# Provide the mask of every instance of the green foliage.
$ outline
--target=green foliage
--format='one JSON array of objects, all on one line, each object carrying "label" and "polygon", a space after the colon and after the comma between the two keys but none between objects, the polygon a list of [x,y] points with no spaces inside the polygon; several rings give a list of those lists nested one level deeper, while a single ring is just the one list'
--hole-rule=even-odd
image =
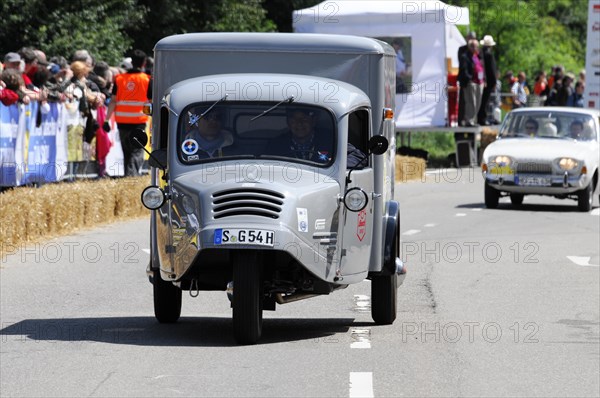
[{"label": "green foliage", "polygon": [[89,0],[85,1],[39,0],[3,0],[0,10],[2,16],[8,15],[0,26],[0,48],[3,54],[9,51],[14,51],[24,46],[31,46],[41,49],[49,55],[62,55],[68,57],[77,49],[86,49],[97,58],[117,64],[133,41],[123,30],[130,26],[141,23],[145,15],[145,9],[137,6],[136,0]]},{"label": "green foliage", "polygon": [[270,20],[266,18],[266,11],[262,7],[262,0],[223,0],[218,4],[217,11],[217,20],[213,23],[209,24],[209,29],[213,31],[230,32],[272,32],[276,30],[276,25]]},{"label": "green foliage", "polygon": [[471,25],[470,29],[476,32],[480,38],[487,34],[492,35],[497,43],[495,53],[499,70],[503,73],[509,69],[515,72],[522,70],[532,79],[534,74],[541,69],[549,72],[552,65],[561,64],[568,70],[575,72],[583,68],[585,61],[586,28],[587,20],[587,1],[576,0],[476,0],[447,0],[448,3],[469,8]]}]

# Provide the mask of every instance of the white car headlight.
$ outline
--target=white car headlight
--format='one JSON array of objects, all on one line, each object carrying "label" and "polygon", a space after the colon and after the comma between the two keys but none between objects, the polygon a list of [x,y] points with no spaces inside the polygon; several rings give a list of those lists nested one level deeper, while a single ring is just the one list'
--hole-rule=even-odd
[{"label": "white car headlight", "polygon": [[497,156],[492,158],[491,161],[497,165],[500,166],[510,166],[512,162],[512,160],[510,157],[503,155],[499,156]]},{"label": "white car headlight", "polygon": [[570,158],[562,158],[558,159],[558,165],[561,169],[566,171],[570,171],[578,167],[578,161],[574,159]]}]

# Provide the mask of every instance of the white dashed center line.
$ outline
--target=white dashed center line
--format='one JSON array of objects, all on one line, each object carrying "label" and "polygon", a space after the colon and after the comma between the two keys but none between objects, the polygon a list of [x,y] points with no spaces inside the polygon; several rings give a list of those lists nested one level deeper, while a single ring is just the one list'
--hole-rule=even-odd
[{"label": "white dashed center line", "polygon": [[459,217],[464,217],[467,215],[464,213],[456,213],[456,215],[454,216]]},{"label": "white dashed center line", "polygon": [[600,267],[600,265],[596,264],[590,264],[591,257],[570,256],[567,256],[567,260],[568,259],[577,265],[581,266],[590,267]]},{"label": "white dashed center line", "polygon": [[424,227],[429,228],[434,227],[438,224],[432,223],[427,223],[429,224],[425,224]]},{"label": "white dashed center line", "polygon": [[371,331],[368,327],[364,329],[351,329],[351,338],[352,342],[350,346],[353,349],[367,349],[371,347],[370,337]]},{"label": "white dashed center line", "polygon": [[401,234],[404,235],[413,235],[421,232],[420,230],[414,229],[410,229],[412,230],[405,231],[405,232]]},{"label": "white dashed center line", "polygon": [[368,312],[371,310],[370,297],[371,296],[363,295],[354,295],[355,307],[355,311],[360,312]]},{"label": "white dashed center line", "polygon": [[350,383],[349,397],[374,397],[373,388],[372,372],[350,372],[349,385]]}]

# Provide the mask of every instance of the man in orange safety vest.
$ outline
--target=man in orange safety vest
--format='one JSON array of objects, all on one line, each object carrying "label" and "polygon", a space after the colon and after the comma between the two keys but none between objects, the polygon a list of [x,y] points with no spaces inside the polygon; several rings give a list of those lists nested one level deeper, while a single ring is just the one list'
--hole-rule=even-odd
[{"label": "man in orange safety vest", "polygon": [[124,156],[125,176],[138,176],[143,163],[144,153],[143,149],[130,142],[130,136],[135,129],[145,129],[148,116],[143,113],[143,106],[147,101],[147,94],[150,81],[150,76],[143,71],[146,63],[146,54],[140,50],[134,50],[131,59],[132,68],[125,73],[116,76],[111,98],[107,112],[106,121],[103,127],[105,131],[111,131],[108,122],[113,114],[116,121]]}]

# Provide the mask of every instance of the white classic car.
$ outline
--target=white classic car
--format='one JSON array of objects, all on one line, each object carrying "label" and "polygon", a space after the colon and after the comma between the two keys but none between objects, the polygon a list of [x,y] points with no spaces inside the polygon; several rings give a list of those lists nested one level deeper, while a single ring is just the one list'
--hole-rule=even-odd
[{"label": "white classic car", "polygon": [[579,210],[586,212],[591,209],[598,190],[600,112],[592,109],[557,107],[518,108],[510,112],[501,125],[497,140],[487,147],[483,155],[482,171],[485,179],[485,205],[489,208],[497,208],[500,197],[509,195],[513,205],[517,206],[522,204],[524,195],[548,195],[562,199],[569,198],[577,200]]}]

